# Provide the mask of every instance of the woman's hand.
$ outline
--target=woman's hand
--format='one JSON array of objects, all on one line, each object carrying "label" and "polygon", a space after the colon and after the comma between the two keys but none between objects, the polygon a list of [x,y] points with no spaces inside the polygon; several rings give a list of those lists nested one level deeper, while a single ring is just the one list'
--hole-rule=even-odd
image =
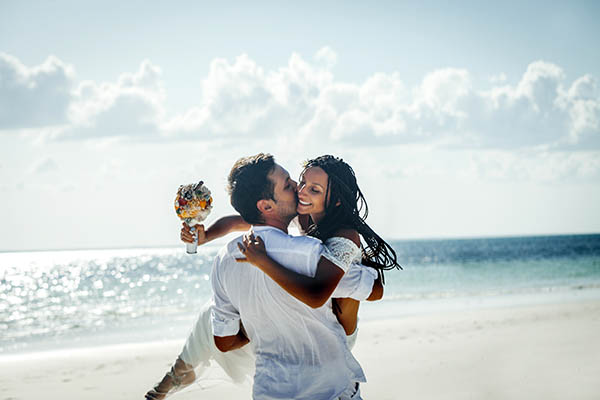
[{"label": "woman's hand", "polygon": [[243,236],[242,244],[238,242],[238,246],[241,252],[245,257],[241,258],[237,258],[236,261],[241,262],[248,262],[258,267],[262,264],[267,256],[265,245],[261,237],[259,236],[255,237],[252,232]]},{"label": "woman's hand", "polygon": [[183,242],[188,243],[194,243],[194,232],[191,230],[194,229],[197,236],[197,245],[201,245],[208,242],[207,237],[205,230],[204,225],[200,224],[191,227],[184,222],[182,227],[180,237]]}]

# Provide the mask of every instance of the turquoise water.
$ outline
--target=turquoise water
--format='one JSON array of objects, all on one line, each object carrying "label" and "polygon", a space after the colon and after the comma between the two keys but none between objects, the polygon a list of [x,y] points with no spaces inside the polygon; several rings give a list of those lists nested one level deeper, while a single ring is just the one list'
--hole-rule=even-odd
[{"label": "turquoise water", "polygon": [[407,268],[399,274],[390,272],[389,299],[409,299],[447,297],[471,295],[491,295],[521,293],[532,293],[583,289],[600,287],[600,235],[574,235],[568,236],[526,237],[514,238],[407,241],[394,242],[393,246],[397,251],[398,257]]},{"label": "turquoise water", "polygon": [[[218,249],[214,246],[201,248],[196,256],[187,255],[183,248],[0,253],[0,354],[15,353],[60,347],[67,347],[184,337],[192,323],[198,310],[210,297],[209,274],[212,260]],[[381,318],[413,313],[469,307],[535,303],[584,298],[600,298],[600,235],[575,235],[535,237],[479,239],[392,241],[404,270],[387,272],[384,301],[363,305],[360,318]]]}]

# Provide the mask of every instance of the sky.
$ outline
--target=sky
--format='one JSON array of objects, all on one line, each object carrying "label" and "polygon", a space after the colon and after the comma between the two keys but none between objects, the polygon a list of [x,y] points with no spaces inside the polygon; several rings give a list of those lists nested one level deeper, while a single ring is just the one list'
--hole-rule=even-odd
[{"label": "sky", "polygon": [[233,212],[225,191],[226,175],[237,158],[263,151],[272,153],[294,178],[300,173],[302,160],[329,153],[345,159],[354,169],[369,206],[368,224],[386,239],[440,238],[587,233],[600,233],[600,54],[598,50],[600,3],[593,1],[549,2],[402,2],[232,2],[66,1],[39,2],[3,0],[0,7],[0,251],[161,246],[178,245],[180,224],[172,207],[177,186],[203,179],[213,193],[215,207],[208,222]]}]

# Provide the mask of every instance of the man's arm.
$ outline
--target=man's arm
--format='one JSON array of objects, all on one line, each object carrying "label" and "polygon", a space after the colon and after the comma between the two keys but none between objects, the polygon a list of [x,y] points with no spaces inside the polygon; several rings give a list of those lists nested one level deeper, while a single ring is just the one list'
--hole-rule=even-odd
[{"label": "man's arm", "polygon": [[226,352],[240,348],[250,342],[246,336],[241,329],[236,335],[228,336],[213,336],[216,347],[222,352]]},{"label": "man's arm", "polygon": [[232,303],[223,283],[221,275],[223,273],[220,263],[220,257],[217,257],[213,266],[210,279],[213,291],[213,304],[211,308],[211,323],[214,342],[216,346],[220,351],[225,352],[239,348],[248,343],[249,341],[243,327],[238,310]]}]

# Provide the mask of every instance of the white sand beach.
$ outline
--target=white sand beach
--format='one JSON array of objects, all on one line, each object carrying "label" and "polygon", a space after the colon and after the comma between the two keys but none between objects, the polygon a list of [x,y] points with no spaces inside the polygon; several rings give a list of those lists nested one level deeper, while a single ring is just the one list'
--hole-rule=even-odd
[{"label": "white sand beach", "polygon": [[[598,399],[600,395],[600,300],[573,303],[459,311],[420,315],[361,323],[359,337],[354,353],[366,372],[368,382],[362,386],[363,398],[380,400],[411,399]],[[46,399],[106,399],[119,400],[142,399],[144,394],[161,376],[178,353],[184,337],[182,341],[125,345],[79,350],[0,357],[0,386],[3,400]],[[250,399],[250,384],[238,386],[224,381],[213,381],[195,385],[171,397],[175,399]]]}]

